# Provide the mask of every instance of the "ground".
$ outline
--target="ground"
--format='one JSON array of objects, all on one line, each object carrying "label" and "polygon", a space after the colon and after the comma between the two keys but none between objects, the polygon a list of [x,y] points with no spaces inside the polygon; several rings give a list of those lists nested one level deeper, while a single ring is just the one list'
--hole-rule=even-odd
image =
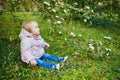
[{"label": "ground", "polygon": [[[88,24],[84,24],[77,21],[77,22],[74,21],[64,22],[63,25],[52,26],[51,23],[48,23],[47,20],[42,17],[38,14],[32,13],[23,12],[19,12],[11,13],[7,12],[0,15],[0,27],[1,25],[0,34],[0,75],[1,75],[0,79],[3,80],[9,79],[18,80],[119,80],[120,78],[120,31],[120,27],[112,26],[92,26]],[[61,56],[66,56],[66,55],[70,58],[65,62],[63,67],[58,71],[59,70],[50,69],[45,67],[35,66],[35,67],[27,65],[27,64],[22,62],[20,58],[20,41],[19,36],[18,38],[21,29],[21,25],[23,21],[28,20],[32,20],[30,19],[38,21],[40,29],[40,33],[41,35],[45,40],[47,42],[50,44],[50,48],[45,51],[51,54]],[[53,61],[52,61],[54,63],[58,63]]]}]

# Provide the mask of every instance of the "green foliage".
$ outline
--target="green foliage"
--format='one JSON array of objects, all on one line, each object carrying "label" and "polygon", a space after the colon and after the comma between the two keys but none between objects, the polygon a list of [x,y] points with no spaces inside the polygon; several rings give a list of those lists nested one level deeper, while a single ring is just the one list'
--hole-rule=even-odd
[{"label": "green foliage", "polygon": [[[120,25],[119,22],[120,14],[119,16],[120,1],[118,0],[103,0],[105,1],[99,0],[101,1],[95,0],[85,0],[87,1],[79,0],[72,0],[74,1],[68,0],[43,0],[45,1],[41,0],[2,0],[0,6],[0,12],[8,11],[12,12],[23,11],[30,11],[36,12],[36,11],[43,16],[48,19],[48,23],[49,21],[52,25],[53,26],[61,26],[61,25],[66,19],[69,23],[70,20],[76,20],[86,23],[90,23],[88,24],[94,25],[94,24],[99,26],[103,26],[110,25],[113,23],[115,23],[114,26],[118,26]],[[41,16],[40,14],[39,16]]]},{"label": "green foliage", "polygon": [[[70,21],[69,23],[65,21],[66,22],[62,23],[65,27],[60,27],[55,30],[50,23],[47,23],[47,20],[43,18],[45,17],[40,17],[40,14],[37,12],[31,13],[33,12],[16,12],[12,13],[8,12],[4,12],[0,17],[0,23],[1,27],[0,32],[0,60],[0,79],[3,80],[9,79],[18,80],[29,80],[33,79],[38,80],[47,80],[51,79],[56,80],[119,80],[120,78],[120,67],[119,69],[120,63],[120,49],[120,35],[120,31],[119,27],[115,27],[111,26],[105,27],[104,28],[99,26],[97,27],[91,26],[93,27],[88,27],[91,25],[84,25],[79,22]],[[19,33],[21,29],[21,25],[23,20],[28,20],[31,19],[38,21],[40,27],[41,33],[41,34],[45,40],[49,43],[51,47],[48,49],[46,49],[47,52],[55,55],[62,56],[68,55],[68,59],[64,64],[62,68],[58,71],[56,70],[38,66],[33,67],[21,62],[20,57],[20,46]]]}]

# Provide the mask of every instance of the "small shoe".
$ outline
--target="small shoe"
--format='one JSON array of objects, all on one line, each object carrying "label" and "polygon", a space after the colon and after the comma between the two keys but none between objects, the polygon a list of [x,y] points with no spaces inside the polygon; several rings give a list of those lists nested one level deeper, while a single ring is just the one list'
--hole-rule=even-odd
[{"label": "small shoe", "polygon": [[68,56],[64,56],[66,57],[63,57],[62,62],[66,61],[68,58]]},{"label": "small shoe", "polygon": [[53,68],[59,70],[60,68],[60,64],[57,64],[53,66]]}]

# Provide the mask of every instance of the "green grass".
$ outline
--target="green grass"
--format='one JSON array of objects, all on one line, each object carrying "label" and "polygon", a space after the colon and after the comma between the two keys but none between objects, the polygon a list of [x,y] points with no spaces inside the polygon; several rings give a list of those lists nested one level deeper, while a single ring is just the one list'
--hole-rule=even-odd
[{"label": "green grass", "polygon": [[[63,27],[56,26],[56,28],[53,28],[51,24],[46,22],[48,21],[44,19],[39,14],[23,12],[17,12],[15,13],[5,13],[0,15],[0,23],[1,27],[0,32],[0,80],[52,80],[119,80],[120,78],[120,31],[120,27],[110,26],[106,27],[96,26],[91,26],[79,23],[79,22],[70,21],[69,23],[64,23]],[[19,36],[18,38],[21,29],[21,25],[24,20],[31,20],[31,19],[39,22],[40,29],[42,37],[50,44],[50,48],[45,51],[54,55],[63,56],[67,55],[70,58],[65,62],[64,67],[63,67],[58,71],[56,70],[38,66],[33,67],[26,64],[21,61],[20,56],[20,43]],[[94,50],[91,50],[88,45],[93,44],[95,48]],[[104,36],[108,36],[112,38],[111,40],[105,39]],[[105,49],[110,47],[111,51],[106,51]],[[72,32],[76,35],[75,37],[70,34]],[[99,45],[99,41],[101,41],[103,45]],[[83,36],[78,36],[80,34]]]}]

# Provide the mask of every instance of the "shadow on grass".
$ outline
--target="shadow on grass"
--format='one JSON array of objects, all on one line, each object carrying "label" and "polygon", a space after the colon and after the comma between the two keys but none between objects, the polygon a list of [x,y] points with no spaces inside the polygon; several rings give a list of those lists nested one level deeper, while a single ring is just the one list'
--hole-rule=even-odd
[{"label": "shadow on grass", "polygon": [[20,41],[17,39],[15,39],[11,41],[7,38],[0,38],[0,54],[1,52],[0,57],[0,70],[1,68],[0,73],[1,71],[0,75],[1,73],[1,78],[4,79],[10,79],[11,78],[12,80],[12,74],[15,74],[15,70],[19,68],[17,67],[21,65],[20,56],[20,47],[18,43]]},{"label": "shadow on grass", "polygon": [[96,19],[98,18],[90,20],[92,21],[92,25],[89,27],[92,27],[100,30],[100,28],[103,32],[104,31],[108,30],[110,34],[115,34],[120,36],[119,32],[120,34],[120,23],[115,21],[113,21],[102,19]]}]

